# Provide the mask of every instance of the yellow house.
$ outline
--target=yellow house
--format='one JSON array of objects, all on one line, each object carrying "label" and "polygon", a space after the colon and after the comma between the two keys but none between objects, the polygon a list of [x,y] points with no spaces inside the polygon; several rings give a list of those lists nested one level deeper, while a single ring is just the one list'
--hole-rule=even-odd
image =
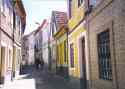
[{"label": "yellow house", "polygon": [[80,88],[86,89],[87,85],[88,74],[87,73],[88,69],[87,64],[88,66],[87,61],[88,63],[87,56],[87,44],[86,31],[84,27],[85,27],[85,21],[84,17],[85,17],[84,11],[85,5],[84,7],[85,0],[68,0],[68,5],[69,11],[68,9],[69,16],[68,14],[69,18],[68,25],[69,29],[68,36],[68,47],[69,51],[67,52],[69,53],[68,57],[69,61],[68,60],[69,64],[69,69],[70,81],[74,88],[75,87],[77,89],[82,89]]},{"label": "yellow house", "polygon": [[62,26],[60,29],[54,36],[56,40],[57,54],[57,74],[58,74],[64,77],[68,77],[68,45],[67,42],[68,44],[68,40],[67,37],[68,39],[67,30],[68,30],[66,26]]},{"label": "yellow house", "polygon": [[56,44],[55,45],[56,49],[54,49],[56,52],[56,73],[62,76],[67,78],[68,76],[68,34],[67,21],[68,23],[67,18],[67,14],[65,12],[53,11],[52,14],[51,24],[52,30],[51,28],[52,32],[52,35],[53,33],[54,40]]}]

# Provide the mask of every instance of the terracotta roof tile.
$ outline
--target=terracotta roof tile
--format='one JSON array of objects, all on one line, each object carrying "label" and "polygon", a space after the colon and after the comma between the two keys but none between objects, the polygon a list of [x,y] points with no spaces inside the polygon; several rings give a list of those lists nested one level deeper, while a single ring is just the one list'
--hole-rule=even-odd
[{"label": "terracotta roof tile", "polygon": [[67,23],[67,16],[66,12],[53,11],[53,15],[54,15],[57,26],[66,25]]}]

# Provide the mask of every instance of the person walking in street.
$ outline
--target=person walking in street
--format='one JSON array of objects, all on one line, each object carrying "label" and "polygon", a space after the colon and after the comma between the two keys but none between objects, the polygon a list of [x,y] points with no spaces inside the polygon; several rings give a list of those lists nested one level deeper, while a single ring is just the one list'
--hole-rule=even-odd
[{"label": "person walking in street", "polygon": [[38,70],[41,63],[38,57],[35,61],[36,70],[37,68]]}]

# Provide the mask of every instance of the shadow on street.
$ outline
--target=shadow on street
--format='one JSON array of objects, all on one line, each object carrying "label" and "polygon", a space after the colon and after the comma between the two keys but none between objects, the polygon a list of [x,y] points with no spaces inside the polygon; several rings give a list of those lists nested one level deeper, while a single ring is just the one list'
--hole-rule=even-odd
[{"label": "shadow on street", "polygon": [[24,79],[34,79],[35,81],[35,88],[38,89],[71,89],[67,84],[68,81],[67,81],[62,78],[51,73],[47,70],[47,68],[40,69],[42,68],[38,69],[37,69],[33,66],[26,66],[24,67],[23,68],[23,73],[21,73],[27,75],[23,77],[22,76],[21,80]]}]

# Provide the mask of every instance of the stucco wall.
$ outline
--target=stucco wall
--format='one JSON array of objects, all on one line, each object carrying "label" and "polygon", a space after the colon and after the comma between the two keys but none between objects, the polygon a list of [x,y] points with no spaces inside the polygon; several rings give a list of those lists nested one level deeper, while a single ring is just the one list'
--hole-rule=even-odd
[{"label": "stucco wall", "polygon": [[[123,34],[125,33],[123,29],[124,29],[124,13],[122,8],[124,8],[123,5],[124,1],[122,0],[106,0],[100,4],[99,7],[94,11],[93,9],[93,13],[90,15],[89,22],[89,30],[90,52],[90,67],[91,65],[90,72],[90,77],[92,81],[91,84],[91,89],[124,89],[125,87],[123,84],[125,83],[125,72],[124,67],[125,67],[124,63],[125,61],[122,59],[125,59],[124,52],[125,54],[125,49],[124,51],[125,46],[123,46],[125,43],[124,39],[125,37]],[[112,72],[113,80],[109,81],[107,80],[103,80],[99,78],[98,62],[97,45],[97,34],[98,34],[103,31],[109,29],[110,33],[110,40],[111,56]],[[98,9],[99,8],[101,9]]]}]

